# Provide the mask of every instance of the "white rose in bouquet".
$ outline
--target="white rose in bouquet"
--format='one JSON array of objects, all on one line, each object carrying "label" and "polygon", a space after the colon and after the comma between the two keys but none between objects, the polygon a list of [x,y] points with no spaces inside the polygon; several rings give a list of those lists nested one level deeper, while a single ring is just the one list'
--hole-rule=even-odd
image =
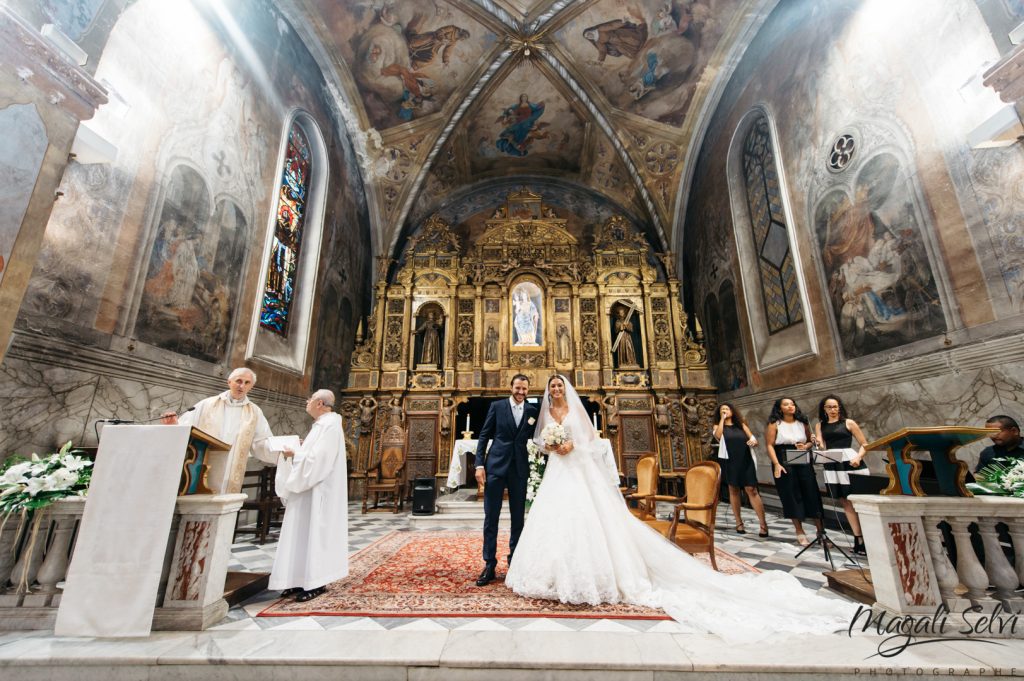
[{"label": "white rose in bouquet", "polygon": [[562,444],[569,439],[569,435],[567,429],[560,424],[553,422],[546,425],[542,431],[541,437],[546,446],[553,448]]}]

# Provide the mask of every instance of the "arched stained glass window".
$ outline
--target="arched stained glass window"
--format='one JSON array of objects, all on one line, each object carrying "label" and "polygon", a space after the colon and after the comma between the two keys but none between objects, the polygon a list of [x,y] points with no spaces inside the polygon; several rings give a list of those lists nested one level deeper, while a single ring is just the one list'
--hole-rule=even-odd
[{"label": "arched stained glass window", "polygon": [[276,208],[276,222],[260,314],[260,326],[287,338],[300,252],[304,231],[311,167],[311,150],[306,136],[298,123],[293,123],[289,132],[287,149],[283,167]]},{"label": "arched stained glass window", "polygon": [[742,150],[742,167],[745,186],[745,192],[758,262],[759,275],[769,334],[774,334],[802,321],[799,284],[791,250],[783,208],[777,167],[767,119],[762,115],[756,119],[745,137]]}]

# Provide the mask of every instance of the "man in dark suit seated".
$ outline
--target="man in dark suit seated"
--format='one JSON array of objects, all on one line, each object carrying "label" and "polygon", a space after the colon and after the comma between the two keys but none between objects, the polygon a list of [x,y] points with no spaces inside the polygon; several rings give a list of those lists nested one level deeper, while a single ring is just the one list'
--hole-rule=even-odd
[{"label": "man in dark suit seated", "polygon": [[1015,459],[1024,457],[1024,449],[1018,423],[1011,417],[1004,415],[996,415],[987,420],[985,426],[989,428],[1000,428],[999,432],[990,436],[993,444],[982,450],[975,472],[979,471],[997,458]]},{"label": "man in dark suit seated", "polygon": [[498,524],[505,491],[507,487],[511,520],[511,532],[508,559],[510,563],[524,523],[527,486],[529,471],[527,441],[533,437],[538,411],[538,407],[525,403],[529,387],[529,377],[518,373],[511,381],[511,397],[491,403],[484,425],[480,432],[476,457],[476,478],[478,483],[484,485],[484,499],[483,558],[486,566],[476,582],[476,586],[484,586],[495,579]]}]

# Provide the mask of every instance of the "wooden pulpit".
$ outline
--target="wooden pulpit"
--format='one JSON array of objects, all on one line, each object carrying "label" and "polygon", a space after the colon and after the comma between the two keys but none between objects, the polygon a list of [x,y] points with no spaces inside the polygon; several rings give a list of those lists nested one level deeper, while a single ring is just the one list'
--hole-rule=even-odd
[{"label": "wooden pulpit", "polygon": [[[198,494],[216,494],[215,489],[211,489],[209,479],[211,463],[218,459],[226,458],[230,449],[229,445],[197,428],[192,426],[186,449],[178,492],[178,496]],[[226,460],[217,462],[217,470],[223,471],[226,466]]]},{"label": "wooden pulpit", "polygon": [[972,493],[966,488],[967,464],[955,457],[956,450],[965,445],[996,433],[999,429],[953,426],[915,427],[901,429],[866,445],[865,451],[888,450],[889,458],[886,468],[890,482],[881,495],[928,496],[921,484],[924,467],[921,461],[910,457],[911,452],[924,451],[929,453],[934,472],[934,479],[941,494],[945,496],[973,497]]}]

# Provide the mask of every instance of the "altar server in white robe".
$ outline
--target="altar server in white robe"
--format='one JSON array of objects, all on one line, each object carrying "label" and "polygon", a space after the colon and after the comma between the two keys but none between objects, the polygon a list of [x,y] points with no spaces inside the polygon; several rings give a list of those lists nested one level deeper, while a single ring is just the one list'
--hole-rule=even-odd
[{"label": "altar server in white robe", "polygon": [[336,397],[330,390],[318,390],[307,401],[306,410],[315,422],[297,452],[285,448],[277,468],[276,491],[285,504],[285,514],[269,585],[270,590],[282,590],[282,596],[296,595],[295,601],[305,602],[324,594],[328,583],[348,576],[348,536],[347,475],[345,442],[341,416],[332,411]]},{"label": "altar server in white robe", "polygon": [[240,490],[248,459],[251,456],[268,465],[276,464],[278,455],[267,448],[267,440],[273,434],[261,409],[248,399],[248,394],[256,383],[256,374],[245,366],[233,369],[228,378],[228,391],[202,400],[180,416],[172,412],[163,413],[163,423],[194,426],[231,446],[230,456],[231,470],[223,473],[212,471],[211,478],[224,480],[224,485],[216,492],[227,492]]}]

